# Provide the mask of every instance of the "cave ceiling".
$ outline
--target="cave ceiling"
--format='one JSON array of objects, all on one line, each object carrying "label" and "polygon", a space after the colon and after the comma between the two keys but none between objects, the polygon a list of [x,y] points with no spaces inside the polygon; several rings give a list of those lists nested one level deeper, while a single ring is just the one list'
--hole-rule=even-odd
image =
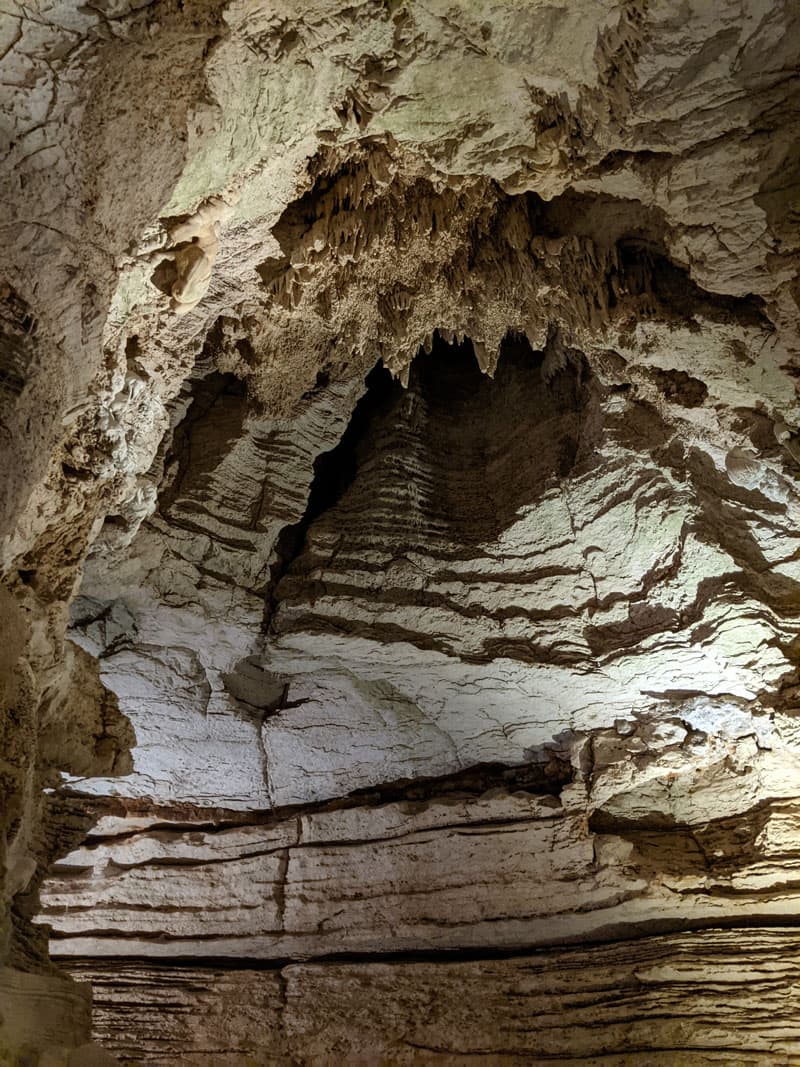
[{"label": "cave ceiling", "polygon": [[479,0],[181,0],[13,1],[0,12],[0,565],[0,1063],[61,1067],[320,1064],[788,1064],[800,1062],[800,340],[800,12],[791,1]]}]

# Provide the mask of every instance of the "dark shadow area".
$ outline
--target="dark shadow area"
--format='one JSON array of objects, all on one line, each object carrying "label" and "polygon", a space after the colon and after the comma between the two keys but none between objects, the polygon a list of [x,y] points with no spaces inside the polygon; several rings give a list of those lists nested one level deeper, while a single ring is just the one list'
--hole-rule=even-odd
[{"label": "dark shadow area", "polygon": [[[512,335],[504,340],[494,379],[480,371],[471,342],[450,346],[437,337],[430,353],[419,355],[412,366],[408,397],[398,412],[398,429],[387,444],[398,485],[412,484],[417,473],[416,497],[424,500],[424,524],[448,540],[468,546],[494,541],[518,518],[520,512],[570,473],[579,461],[587,405],[591,398],[588,367],[580,353],[563,349],[555,336],[545,353],[533,351],[526,338]],[[413,447],[412,435],[419,442],[416,447],[418,464],[406,461],[405,437]]]},{"label": "dark shadow area", "polygon": [[247,409],[245,384],[232,374],[215,371],[192,384],[193,399],[185,417],[176,428],[164,461],[164,476],[159,496],[159,511],[166,515],[175,501],[180,498],[182,511],[191,510],[194,501],[202,501],[206,504],[208,481],[218,469],[220,462],[229,452],[231,443],[240,438]]},{"label": "dark shadow area", "polygon": [[568,191],[547,201],[532,192],[526,195],[527,214],[532,232],[553,238],[577,236],[591,240],[600,251],[613,252],[616,265],[611,267],[603,280],[607,290],[609,313],[630,303],[630,309],[646,317],[677,322],[700,329],[693,316],[698,315],[716,322],[733,322],[771,332],[773,328],[763,298],[755,295],[733,296],[706,291],[692,279],[687,268],[672,261],[669,250],[670,227],[662,211],[635,201],[602,194]]},{"label": "dark shadow area", "polygon": [[467,551],[498,538],[524,509],[564,478],[591,452],[598,420],[592,417],[598,392],[582,354],[563,348],[555,336],[545,353],[533,351],[525,338],[510,336],[504,341],[494,379],[480,371],[470,340],[451,346],[436,334],[431,352],[419,354],[412,366],[406,391],[378,367],[367,378],[367,389],[339,446],[317,460],[307,513],[301,523],[282,534],[282,558],[296,555],[310,526],[317,522],[330,534],[332,526],[348,544],[388,537],[410,550],[445,543],[464,547]]},{"label": "dark shadow area", "polygon": [[[440,559],[470,559],[484,554],[524,512],[576,471],[589,467],[600,431],[599,403],[602,391],[581,353],[565,347],[554,331],[543,353],[534,351],[525,337],[506,337],[493,379],[481,371],[470,340],[450,345],[436,334],[431,351],[417,355],[405,390],[379,365],[367,377],[365,391],[338,446],[317,458],[307,509],[302,521],[284,528],[277,542],[278,558],[273,566],[264,627],[270,629],[278,602],[312,600],[318,595],[334,595],[333,588],[311,573],[335,555],[342,567],[362,570],[385,566],[375,559],[385,545],[394,560],[421,552]],[[384,619],[381,632],[385,640],[420,640]],[[424,593],[409,590],[408,596],[429,603]],[[404,595],[392,589],[392,604],[401,603]],[[347,588],[336,584],[338,594],[347,595]],[[303,623],[313,629],[314,617]]]}]

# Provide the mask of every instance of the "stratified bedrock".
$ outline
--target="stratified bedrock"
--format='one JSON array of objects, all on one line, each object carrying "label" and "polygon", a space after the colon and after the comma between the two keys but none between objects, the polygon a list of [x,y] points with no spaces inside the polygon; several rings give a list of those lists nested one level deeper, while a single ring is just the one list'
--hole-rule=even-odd
[{"label": "stratified bedrock", "polygon": [[611,1067],[800,1066],[800,109],[800,7],[791,0],[353,0],[3,0],[0,20],[0,1067],[498,1067],[547,1064]]}]

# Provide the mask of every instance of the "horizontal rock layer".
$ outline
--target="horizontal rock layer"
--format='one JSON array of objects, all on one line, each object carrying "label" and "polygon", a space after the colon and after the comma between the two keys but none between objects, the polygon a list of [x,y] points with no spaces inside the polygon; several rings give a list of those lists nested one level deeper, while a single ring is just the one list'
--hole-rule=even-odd
[{"label": "horizontal rock layer", "polygon": [[293,964],[273,970],[232,969],[139,962],[74,961],[71,973],[93,983],[96,1032],[109,1047],[154,1067],[171,1065],[237,1067],[253,1064],[477,1064],[518,1065],[535,1063],[636,1065],[653,1064],[688,1067],[712,1063],[754,1066],[793,1063],[800,1035],[795,1003],[800,981],[800,934],[790,929],[683,934],[491,959]]},{"label": "horizontal rock layer", "polygon": [[[713,817],[736,775],[719,765],[706,767],[706,776],[717,779],[717,791],[662,768],[663,778],[653,777],[644,797],[614,795],[586,821],[583,787],[566,785],[560,796],[531,794],[542,782],[509,792],[508,781],[482,794],[454,794],[373,806],[335,807],[259,825],[177,827],[164,818],[108,817],[100,822],[101,835],[59,863],[43,895],[44,917],[52,926],[56,955],[280,959],[403,951],[514,949],[647,931],[716,925],[737,926],[786,921],[797,913],[799,887],[793,872],[800,810],[797,799],[763,799],[750,806],[743,795],[737,811]],[[778,792],[777,770],[752,751],[756,775],[771,778]]]}]

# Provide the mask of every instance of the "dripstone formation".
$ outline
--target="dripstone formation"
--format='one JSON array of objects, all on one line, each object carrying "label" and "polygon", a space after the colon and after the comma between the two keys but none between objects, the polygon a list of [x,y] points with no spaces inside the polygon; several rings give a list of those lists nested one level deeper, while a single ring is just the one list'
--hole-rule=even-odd
[{"label": "dripstone formation", "polygon": [[800,281],[800,11],[792,1],[358,0],[10,1],[0,13],[0,565],[0,1064],[8,1067],[603,1064],[612,1067],[800,1064]]}]

